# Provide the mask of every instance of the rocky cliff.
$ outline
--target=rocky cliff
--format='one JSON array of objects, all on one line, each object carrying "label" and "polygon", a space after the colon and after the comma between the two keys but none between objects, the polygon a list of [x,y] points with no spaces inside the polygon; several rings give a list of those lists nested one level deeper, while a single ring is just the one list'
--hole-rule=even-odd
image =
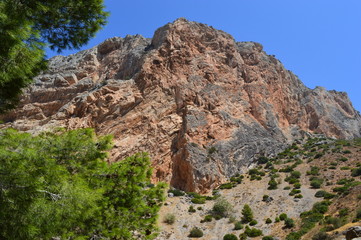
[{"label": "rocky cliff", "polygon": [[36,78],[34,83],[24,94],[18,109],[0,117],[5,123],[2,127],[9,126],[22,130],[35,132],[59,126],[70,128],[93,127],[100,134],[114,134],[115,146],[111,153],[110,161],[117,161],[136,152],[148,151],[153,159],[155,181],[164,180],[183,190],[204,192],[218,185],[234,174],[248,167],[261,155],[271,155],[277,153],[289,143],[307,133],[319,133],[338,138],[361,137],[361,117],[354,109],[346,94],[321,88],[309,89],[291,72],[287,70],[275,57],[266,54],[258,42],[237,42],[227,33],[199,23],[179,19],[158,29],[151,40],[138,35],[121,38],[112,38],[93,48],[67,57],[57,56],[49,59],[49,70]]}]

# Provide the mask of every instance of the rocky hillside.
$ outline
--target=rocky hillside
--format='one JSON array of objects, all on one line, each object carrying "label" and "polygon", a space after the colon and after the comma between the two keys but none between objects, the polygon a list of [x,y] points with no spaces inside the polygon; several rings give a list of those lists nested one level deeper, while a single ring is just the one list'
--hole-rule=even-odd
[{"label": "rocky hillside", "polygon": [[[264,240],[336,240],[353,239],[361,235],[361,140],[355,141],[342,141],[329,139],[313,138],[303,142],[298,141],[279,154],[274,158],[269,159],[263,157],[259,159],[259,165],[255,168],[242,175],[238,174],[232,177],[230,181],[213,190],[213,194],[203,196],[195,193],[187,193],[174,189],[169,190],[169,196],[161,210],[160,223],[161,233],[158,240],[192,239],[196,228],[202,236],[198,239],[221,240],[227,234],[233,234],[241,240],[245,239]],[[245,220],[244,205],[249,205],[252,213],[252,219]],[[347,231],[352,227],[358,227],[357,235]],[[229,208],[216,208],[221,202],[224,207],[228,202]]]},{"label": "rocky hillside", "polygon": [[34,83],[24,94],[18,109],[0,117],[4,122],[3,127],[10,126],[21,130],[36,132],[60,126],[68,128],[93,127],[100,134],[114,134],[115,146],[111,153],[110,161],[117,161],[136,152],[145,151],[150,152],[155,170],[153,180],[170,182],[172,186],[189,191],[205,192],[227,181],[231,175],[244,172],[261,156],[273,157],[290,143],[310,133],[322,133],[329,137],[350,138],[361,136],[361,117],[354,109],[346,94],[321,88],[309,89],[274,57],[263,52],[261,44],[252,42],[236,42],[229,34],[206,25],[181,19],[157,29],[151,40],[138,35],[109,39],[98,46],[67,57],[57,56],[49,60],[49,70],[36,78]]}]

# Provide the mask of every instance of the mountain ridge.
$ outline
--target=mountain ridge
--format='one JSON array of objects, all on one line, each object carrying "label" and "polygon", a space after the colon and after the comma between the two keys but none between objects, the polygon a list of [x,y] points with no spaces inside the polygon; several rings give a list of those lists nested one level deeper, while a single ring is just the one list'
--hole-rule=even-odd
[{"label": "mountain ridge", "polygon": [[136,152],[143,151],[149,152],[153,160],[154,173],[153,180],[170,182],[175,187],[189,191],[206,192],[224,182],[236,172],[244,172],[261,156],[273,156],[285,148],[288,144],[308,134],[323,134],[328,137],[348,139],[361,136],[361,118],[344,92],[327,91],[320,87],[310,90],[291,72],[285,69],[278,59],[265,53],[261,44],[252,42],[236,42],[231,35],[203,24],[181,18],[158,29],[151,40],[138,35],[109,39],[97,46],[66,57],[58,56],[49,59],[49,70],[35,78],[35,82],[24,94],[18,108],[0,118],[6,122],[3,126],[9,126],[22,130],[36,132],[60,126],[68,128],[93,127],[100,134],[114,134],[115,147],[110,154],[110,161],[118,161]]}]

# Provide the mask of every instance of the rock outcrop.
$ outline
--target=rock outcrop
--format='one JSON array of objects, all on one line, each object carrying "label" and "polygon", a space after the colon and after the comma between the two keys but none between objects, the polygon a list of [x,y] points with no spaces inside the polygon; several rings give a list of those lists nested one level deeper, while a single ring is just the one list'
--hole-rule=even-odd
[{"label": "rock outcrop", "polygon": [[203,24],[179,19],[158,29],[151,40],[138,35],[109,39],[98,46],[67,57],[57,56],[49,60],[49,70],[35,78],[34,84],[25,92],[19,107],[14,111],[2,116],[3,127],[10,126],[21,130],[35,132],[61,126],[68,128],[93,127],[100,134],[113,134],[116,141],[109,160],[117,161],[136,152],[145,151],[150,153],[155,168],[153,181],[168,181],[175,187],[190,191],[204,192],[218,185],[234,174],[248,167],[261,155],[269,156],[278,152],[291,142],[307,133],[319,133],[338,138],[361,137],[361,116],[354,109],[346,94],[318,87],[312,90],[304,86],[300,80],[274,57],[266,54],[258,42],[237,42],[228,34]]}]

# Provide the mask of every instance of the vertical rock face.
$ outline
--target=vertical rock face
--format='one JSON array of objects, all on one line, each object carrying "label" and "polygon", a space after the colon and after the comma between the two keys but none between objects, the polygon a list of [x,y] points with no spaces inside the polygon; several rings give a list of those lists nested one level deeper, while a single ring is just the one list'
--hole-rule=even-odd
[{"label": "vertical rock face", "polygon": [[111,153],[110,161],[118,161],[136,152],[147,151],[152,157],[155,170],[153,180],[170,182],[174,186],[185,190],[204,192],[218,185],[234,174],[248,167],[261,155],[271,155],[277,153],[289,143],[309,132],[340,138],[361,137],[361,116],[354,109],[346,94],[318,87],[312,90],[304,86],[298,78],[284,67],[277,59],[263,52],[261,44],[252,42],[237,42],[228,34],[203,24],[179,19],[158,29],[151,40],[138,35],[121,38],[112,38],[93,48],[67,57],[59,56],[50,59],[49,70],[36,78],[34,84],[25,92],[21,104],[16,110],[0,117],[7,126],[34,132],[60,126],[69,128],[94,127],[99,134],[114,134],[115,146]]}]

